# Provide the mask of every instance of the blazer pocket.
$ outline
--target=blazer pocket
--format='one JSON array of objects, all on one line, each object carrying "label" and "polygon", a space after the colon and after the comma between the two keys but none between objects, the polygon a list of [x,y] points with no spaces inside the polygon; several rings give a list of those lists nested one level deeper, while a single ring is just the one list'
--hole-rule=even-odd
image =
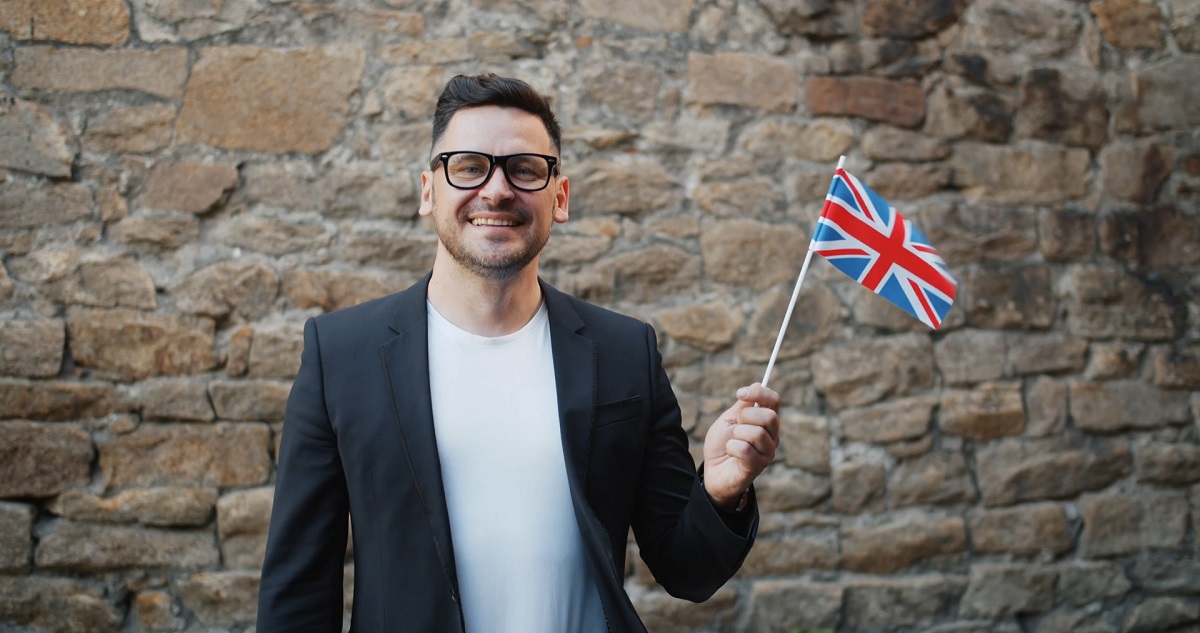
[{"label": "blazer pocket", "polygon": [[635,396],[630,398],[614,402],[601,404],[596,407],[594,421],[594,429],[639,418],[641,411],[640,396]]}]

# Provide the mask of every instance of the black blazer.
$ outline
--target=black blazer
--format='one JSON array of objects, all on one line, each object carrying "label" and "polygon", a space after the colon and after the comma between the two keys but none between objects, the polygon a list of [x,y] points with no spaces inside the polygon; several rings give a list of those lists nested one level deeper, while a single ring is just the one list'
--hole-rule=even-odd
[{"label": "black blazer", "polygon": [[[343,572],[349,515],[353,525],[354,579],[352,629],[361,632],[463,632],[453,548],[431,412],[427,340],[426,279],[400,293],[312,319],[305,324],[302,362],[287,404],[273,508],[259,595],[258,633],[308,631],[330,633],[342,630]],[[705,601],[737,571],[749,550],[758,526],[757,508],[752,498],[744,534],[733,533],[704,494],[680,424],[680,411],[662,366],[651,326],[571,297],[541,283],[549,318],[562,438],[573,504],[587,557],[612,633],[645,631],[622,585],[628,530],[632,527],[642,557],[655,577],[672,595],[694,601]]]}]

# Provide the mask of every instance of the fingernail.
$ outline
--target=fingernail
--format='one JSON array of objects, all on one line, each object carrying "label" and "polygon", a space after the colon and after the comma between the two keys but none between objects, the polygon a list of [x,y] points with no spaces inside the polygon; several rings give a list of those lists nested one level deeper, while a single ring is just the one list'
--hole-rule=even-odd
[{"label": "fingernail", "polygon": [[740,399],[746,399],[749,395],[749,390],[745,388],[742,388],[737,391],[737,397]]}]

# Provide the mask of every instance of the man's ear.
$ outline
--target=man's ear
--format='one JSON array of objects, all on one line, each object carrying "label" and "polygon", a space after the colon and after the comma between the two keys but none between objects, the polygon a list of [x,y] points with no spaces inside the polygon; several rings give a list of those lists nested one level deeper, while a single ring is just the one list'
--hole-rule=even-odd
[{"label": "man's ear", "polygon": [[564,176],[557,178],[557,183],[555,197],[555,205],[553,215],[554,221],[558,223],[565,223],[569,218],[569,212],[568,208],[569,198],[569,179]]},{"label": "man's ear", "polygon": [[418,212],[420,216],[431,216],[433,209],[432,191],[433,185],[433,172],[429,171],[423,171],[421,175],[421,189],[420,204]]}]

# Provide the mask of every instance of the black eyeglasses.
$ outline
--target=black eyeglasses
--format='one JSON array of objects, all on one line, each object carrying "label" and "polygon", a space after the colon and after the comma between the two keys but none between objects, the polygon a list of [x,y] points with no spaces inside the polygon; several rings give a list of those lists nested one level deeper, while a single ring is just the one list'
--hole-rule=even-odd
[{"label": "black eyeglasses", "polygon": [[548,184],[551,176],[557,174],[557,157],[531,153],[523,153],[501,156],[495,156],[481,152],[467,151],[455,151],[437,154],[430,162],[430,170],[435,171],[439,163],[443,165],[447,182],[453,187],[461,189],[474,189],[480,187],[489,180],[496,166],[500,165],[510,185],[517,189],[530,192],[544,189]]}]

